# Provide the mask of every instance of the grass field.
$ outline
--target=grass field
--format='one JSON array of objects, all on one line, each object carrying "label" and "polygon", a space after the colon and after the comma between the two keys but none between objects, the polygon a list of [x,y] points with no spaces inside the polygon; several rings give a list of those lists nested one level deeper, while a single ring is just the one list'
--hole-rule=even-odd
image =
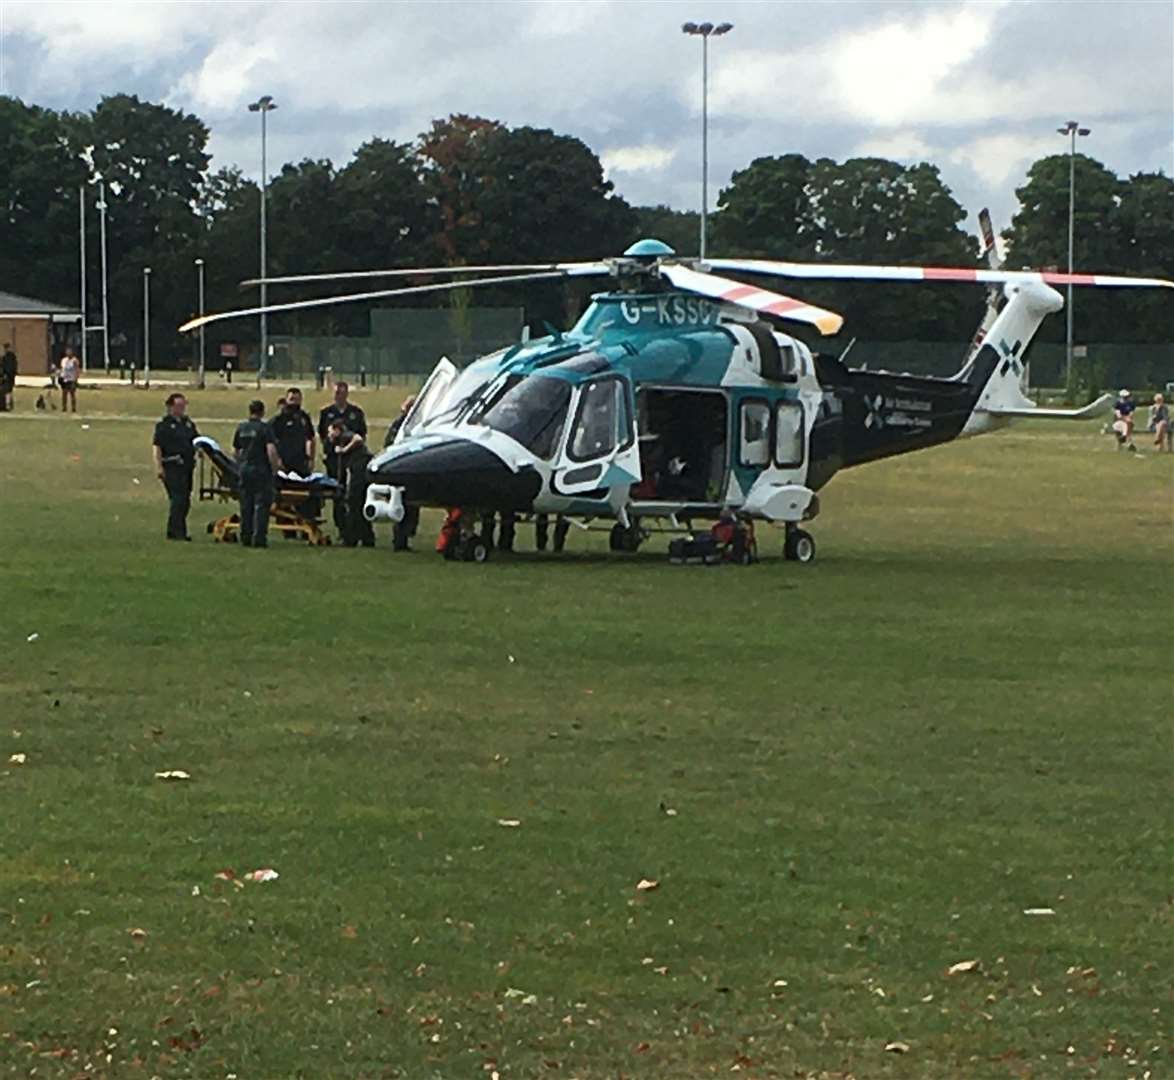
[{"label": "grass field", "polygon": [[[150,470],[150,425],[160,392],[84,393],[89,418],[0,416],[0,1075],[27,1077],[754,1077],[1170,1077],[1172,588],[1174,457],[1118,455],[1091,425],[1005,433],[851,471],[825,490],[816,563],[800,568],[777,557],[782,539],[769,533],[757,568],[671,568],[657,539],[638,556],[606,556],[604,537],[573,532],[564,556],[521,554],[482,566],[443,563],[430,549],[436,522],[427,518],[414,554],[277,544],[265,553],[212,544],[201,529],[217,509],[196,504],[191,546],[164,543],[165,499]],[[222,437],[250,393],[197,395],[193,417]],[[241,874],[268,866],[277,881],[239,885]],[[397,395],[359,400],[389,419]],[[187,783],[154,779],[172,768],[190,772]]]}]

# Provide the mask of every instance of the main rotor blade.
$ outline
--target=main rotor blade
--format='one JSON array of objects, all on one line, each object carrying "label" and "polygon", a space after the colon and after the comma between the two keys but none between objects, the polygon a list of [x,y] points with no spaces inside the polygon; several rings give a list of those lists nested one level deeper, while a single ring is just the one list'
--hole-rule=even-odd
[{"label": "main rotor blade", "polygon": [[460,275],[464,274],[512,271],[512,272],[563,271],[572,276],[585,276],[610,272],[607,264],[600,262],[576,262],[571,263],[517,264],[504,264],[463,266],[403,268],[296,275],[248,279],[240,283],[241,288],[258,286],[263,283],[267,285],[292,284],[325,281],[404,276],[432,276],[442,274]]},{"label": "main rotor blade", "polygon": [[207,315],[188,321],[179,328],[179,332],[184,333],[212,323],[231,319],[285,311],[299,310],[317,307],[457,289],[541,280],[564,279],[568,274],[563,271],[544,272],[440,283],[395,289],[327,297],[255,307]]},{"label": "main rotor blade", "polygon": [[837,334],[843,322],[842,317],[835,313],[780,294],[718,276],[671,264],[661,264],[660,271],[674,286],[753,310],[816,326],[822,335]]},{"label": "main rotor blade", "polygon": [[1174,282],[1166,279],[1097,274],[1029,271],[988,270],[942,267],[913,267],[823,263],[802,263],[765,260],[715,258],[706,260],[701,265],[718,269],[794,278],[907,281],[955,281],[994,284],[1029,282],[1041,282],[1051,285],[1068,285],[1114,287],[1162,287],[1174,289]]}]

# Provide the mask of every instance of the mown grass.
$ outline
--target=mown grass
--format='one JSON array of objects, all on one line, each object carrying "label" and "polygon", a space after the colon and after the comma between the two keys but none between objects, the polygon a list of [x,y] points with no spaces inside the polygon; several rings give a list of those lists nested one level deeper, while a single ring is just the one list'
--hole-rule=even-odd
[{"label": "mown grass", "polygon": [[[445,564],[429,550],[436,521],[427,518],[415,554],[278,544],[266,553],[214,545],[198,529],[217,509],[196,505],[194,545],[164,543],[165,502],[149,469],[150,423],[96,416],[154,415],[157,393],[105,391],[82,400],[92,419],[0,417],[0,1075],[51,1077],[692,1077],[700,1075],[906,1077],[1160,1076],[1169,1070],[1172,458],[1119,456],[1088,427],[1010,432],[852,471],[826,489],[815,565],[785,564],[770,533],[757,568],[676,569],[657,539],[636,557],[606,556],[602,536],[573,533],[565,556],[522,554],[481,566]],[[249,392],[197,396],[192,414],[222,436]],[[241,887],[213,875],[276,867],[278,881]],[[193,780],[169,785],[153,775],[184,768]],[[386,395],[370,411],[386,420],[399,399]]]}]

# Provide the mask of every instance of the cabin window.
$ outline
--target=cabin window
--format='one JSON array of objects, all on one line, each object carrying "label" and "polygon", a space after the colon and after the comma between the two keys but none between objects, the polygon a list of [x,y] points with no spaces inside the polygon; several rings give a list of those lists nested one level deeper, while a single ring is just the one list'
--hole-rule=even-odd
[{"label": "cabin window", "polygon": [[587,461],[608,455],[620,447],[630,446],[633,438],[632,423],[624,381],[614,377],[606,377],[585,383],[582,387],[579,406],[567,451],[568,457],[573,461]]},{"label": "cabin window", "polygon": [[797,402],[784,402],[778,403],[776,410],[775,463],[781,467],[795,467],[801,465],[804,459],[804,440],[803,407]]},{"label": "cabin window", "polygon": [[763,467],[769,465],[771,456],[770,433],[770,406],[764,401],[752,400],[743,402],[740,412],[739,462],[742,466],[753,467]]}]

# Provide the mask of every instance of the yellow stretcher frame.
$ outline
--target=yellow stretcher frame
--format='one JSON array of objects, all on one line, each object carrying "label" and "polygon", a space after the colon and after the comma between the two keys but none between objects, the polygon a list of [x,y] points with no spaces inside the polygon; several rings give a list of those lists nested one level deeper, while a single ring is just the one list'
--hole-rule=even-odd
[{"label": "yellow stretcher frame", "polygon": [[[276,478],[274,501],[270,509],[269,529],[287,539],[300,539],[313,546],[327,546],[333,542],[323,529],[324,522],[321,517],[307,514],[299,510],[299,505],[317,500],[323,505],[338,496],[334,493],[309,493],[303,489],[282,488]],[[239,502],[239,492],[230,482],[219,465],[204,448],[200,447],[198,463],[198,501]],[[238,511],[208,523],[206,529],[216,542],[238,543],[240,535],[240,517]]]}]

